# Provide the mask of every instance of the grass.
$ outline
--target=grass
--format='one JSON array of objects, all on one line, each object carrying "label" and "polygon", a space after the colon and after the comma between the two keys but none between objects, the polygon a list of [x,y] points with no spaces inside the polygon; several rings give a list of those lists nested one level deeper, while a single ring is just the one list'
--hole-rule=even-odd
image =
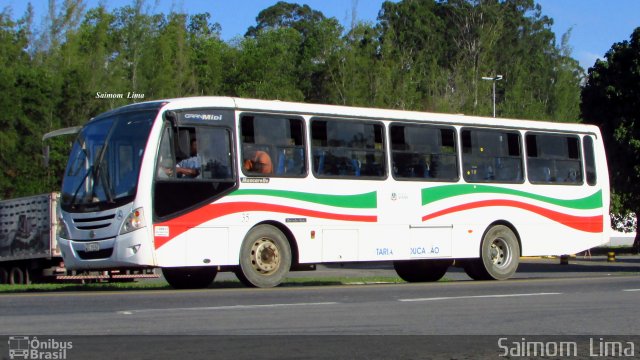
[{"label": "grass", "polygon": [[152,283],[148,282],[112,283],[90,283],[86,284],[70,283],[43,283],[24,285],[0,285],[0,294],[5,293],[49,292],[70,291],[115,291],[138,290],[149,290],[170,289],[169,285],[162,281]]},{"label": "grass", "polygon": [[[0,284],[0,294],[17,293],[52,292],[85,291],[121,291],[144,290],[170,290],[171,288],[167,283],[161,280],[152,280],[150,281],[114,283],[89,283],[85,284],[71,283],[48,283],[24,285],[8,285]],[[401,283],[405,282],[398,277],[343,277],[299,278],[289,278],[280,286],[287,287],[320,286],[343,285],[362,285],[375,284]],[[245,286],[237,280],[226,280],[224,281],[215,281],[208,288],[244,288]]]}]

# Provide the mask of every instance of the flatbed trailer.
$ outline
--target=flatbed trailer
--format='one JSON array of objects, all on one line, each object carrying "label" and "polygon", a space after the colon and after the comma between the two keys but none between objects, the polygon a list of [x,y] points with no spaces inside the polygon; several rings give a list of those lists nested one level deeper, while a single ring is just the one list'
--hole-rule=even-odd
[{"label": "flatbed trailer", "polygon": [[113,269],[90,272],[68,271],[65,267],[57,240],[58,222],[58,209],[59,193],[54,192],[0,201],[0,284],[29,284],[33,282],[45,282],[68,281],[84,282],[91,281],[130,281],[140,278],[155,278],[159,277],[153,269]]}]

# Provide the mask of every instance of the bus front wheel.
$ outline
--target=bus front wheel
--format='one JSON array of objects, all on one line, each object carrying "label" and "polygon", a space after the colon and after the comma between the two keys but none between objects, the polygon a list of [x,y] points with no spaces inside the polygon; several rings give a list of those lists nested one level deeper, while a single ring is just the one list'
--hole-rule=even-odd
[{"label": "bus front wheel", "polygon": [[262,224],[255,227],[246,235],[240,250],[240,267],[236,273],[241,282],[247,286],[252,287],[266,288],[278,286],[286,277],[290,269],[292,260],[291,249],[290,245],[285,235],[277,228],[271,225]]},{"label": "bus front wheel", "polygon": [[464,260],[463,267],[466,273],[474,280],[505,280],[511,277],[516,271],[519,265],[520,249],[517,238],[513,231],[508,227],[504,225],[494,225],[485,234],[482,241],[481,250],[481,257],[477,259]]},{"label": "bus front wheel", "polygon": [[446,259],[442,260],[438,259],[439,260],[417,260],[395,261],[394,264],[394,268],[399,277],[406,282],[432,282],[440,280],[446,273],[450,265],[452,265],[453,261]]},{"label": "bus front wheel", "polygon": [[193,289],[204,288],[210,285],[217,274],[217,269],[214,267],[179,267],[175,268],[162,268],[162,272],[165,279],[174,289]]}]

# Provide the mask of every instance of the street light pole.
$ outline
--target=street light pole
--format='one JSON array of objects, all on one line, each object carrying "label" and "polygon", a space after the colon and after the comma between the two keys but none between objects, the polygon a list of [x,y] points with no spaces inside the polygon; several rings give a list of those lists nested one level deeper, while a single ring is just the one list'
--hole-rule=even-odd
[{"label": "street light pole", "polygon": [[504,76],[500,75],[496,75],[495,77],[482,77],[482,80],[492,81],[493,83],[493,93],[492,91],[493,97],[493,116],[495,119],[496,115],[496,82],[502,80]]}]

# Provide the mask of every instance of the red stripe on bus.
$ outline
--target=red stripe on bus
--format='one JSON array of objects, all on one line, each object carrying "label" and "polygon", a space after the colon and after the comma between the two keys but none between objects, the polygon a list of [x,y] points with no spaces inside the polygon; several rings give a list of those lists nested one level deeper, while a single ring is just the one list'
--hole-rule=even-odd
[{"label": "red stripe on bus", "polygon": [[487,200],[463,204],[429,214],[422,217],[423,222],[449,214],[478,208],[489,207],[502,206],[519,208],[525,210],[530,211],[577,230],[594,233],[599,233],[603,232],[604,223],[602,215],[592,216],[574,216],[554,211],[522,202],[510,200]]},{"label": "red stripe on bus", "polygon": [[169,236],[163,237],[155,236],[155,248],[159,248],[188,229],[197,226],[206,222],[226,215],[243,212],[260,211],[272,212],[296,215],[333,220],[367,222],[377,222],[377,216],[373,215],[356,215],[331,213],[287,206],[253,202],[234,202],[230,203],[222,203],[210,204],[199,209],[166,222],[156,224],[153,226],[170,226],[170,231]]}]

